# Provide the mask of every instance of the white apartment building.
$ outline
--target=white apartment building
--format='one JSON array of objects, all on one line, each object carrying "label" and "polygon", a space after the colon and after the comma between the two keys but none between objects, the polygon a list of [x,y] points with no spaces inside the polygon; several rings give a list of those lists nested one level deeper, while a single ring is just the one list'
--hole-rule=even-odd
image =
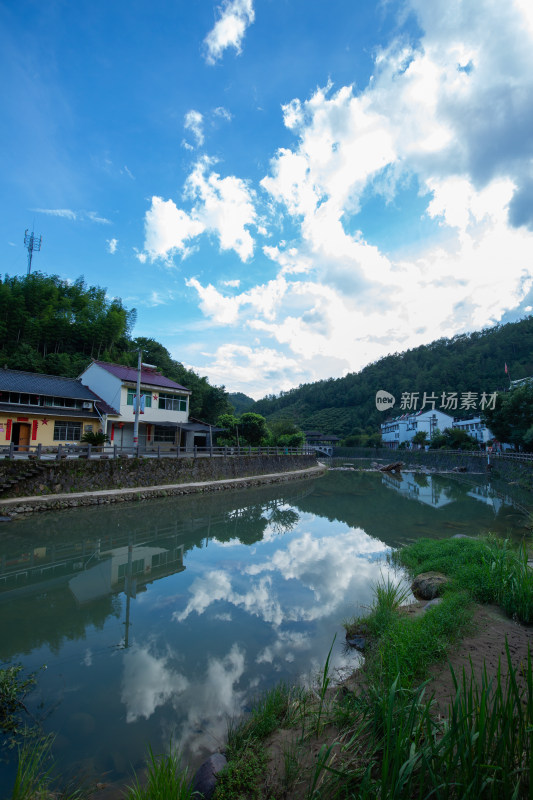
[{"label": "white apartment building", "polygon": [[392,420],[388,420],[381,425],[382,442],[384,447],[395,449],[403,442],[410,443],[418,431],[426,432],[428,442],[437,429],[442,432],[447,428],[457,428],[463,431],[478,441],[481,446],[494,439],[494,435],[479,416],[463,419],[454,418],[449,415],[437,410],[430,410],[409,414],[405,414]]},{"label": "white apartment building", "polygon": [[384,447],[395,449],[403,442],[410,443],[416,434],[421,431],[427,433],[427,442],[432,437],[436,430],[442,431],[447,428],[451,428],[454,421],[453,417],[438,410],[432,410],[407,413],[394,419],[382,423],[381,428],[382,442]]},{"label": "white apartment building", "polygon": [[466,419],[455,419],[453,423],[453,427],[462,430],[470,436],[476,439],[481,444],[485,444],[490,440],[495,439],[492,433],[482,420],[480,416],[476,416]]}]

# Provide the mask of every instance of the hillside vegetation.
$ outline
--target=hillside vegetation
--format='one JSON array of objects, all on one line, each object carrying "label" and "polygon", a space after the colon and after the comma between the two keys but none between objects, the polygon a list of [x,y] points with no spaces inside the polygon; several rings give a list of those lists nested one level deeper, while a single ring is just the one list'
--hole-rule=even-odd
[{"label": "hillside vegetation", "polygon": [[218,416],[230,409],[224,387],[211,386],[208,381],[172,358],[165,347],[153,339],[130,337],[136,321],[136,309],[125,309],[120,298],[108,299],[105,288],[86,285],[82,276],[72,283],[36,272],[24,277],[5,277],[0,282],[0,365],[12,369],[43,373],[76,378],[88,365],[93,358],[131,366],[137,366],[138,347],[142,348],[144,361],[156,365],[166,376],[190,389],[192,393],[190,410],[192,415],[214,423]]},{"label": "hillside vegetation", "polygon": [[[256,402],[249,410],[263,415],[268,419],[290,418],[305,430],[316,430],[345,437],[351,434],[374,431],[388,414],[376,410],[375,397],[377,390],[383,389],[393,394],[396,399],[394,410],[398,410],[402,392],[433,393],[440,399],[442,392],[462,392],[490,393],[509,387],[509,377],[505,373],[505,363],[513,380],[533,375],[533,317],[530,316],[516,323],[510,323],[482,331],[439,340],[401,353],[387,356],[355,373],[351,373],[343,378],[324,380],[304,385],[276,396],[270,395]],[[468,412],[457,410],[455,416],[469,416]]]}]

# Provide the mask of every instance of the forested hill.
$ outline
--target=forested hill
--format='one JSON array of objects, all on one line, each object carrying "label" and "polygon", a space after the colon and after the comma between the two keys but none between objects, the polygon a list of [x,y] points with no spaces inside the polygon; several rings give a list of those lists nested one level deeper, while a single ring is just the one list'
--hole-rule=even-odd
[{"label": "forested hill", "polygon": [[126,309],[119,298],[109,300],[103,287],[87,287],[82,277],[72,283],[36,272],[23,278],[5,276],[0,282],[0,366],[33,372],[39,372],[67,377],[77,377],[94,358],[136,367],[138,348],[142,348],[144,361],[156,365],[166,376],[192,390],[190,411],[192,416],[214,423],[218,416],[230,409],[224,387],[211,386],[208,381],[172,358],[164,346],[152,339],[130,337],[136,318],[136,311]]},{"label": "forested hill", "polygon": [[[316,430],[345,437],[349,435],[375,431],[388,414],[376,410],[375,397],[377,390],[384,389],[396,397],[395,411],[398,407],[403,392],[435,393],[440,399],[441,392],[491,392],[509,387],[509,379],[504,370],[507,363],[512,380],[533,375],[533,316],[517,322],[498,326],[479,332],[444,339],[397,354],[387,356],[361,370],[339,379],[332,379],[306,384],[277,396],[271,395],[257,402],[250,410],[270,418],[290,418],[305,430]],[[468,416],[467,412],[451,412],[458,416]]]},{"label": "forested hill", "polygon": [[254,404],[254,399],[241,392],[237,392],[231,393],[230,391],[229,396],[229,400],[234,409],[234,412],[237,416],[250,410],[250,409]]}]

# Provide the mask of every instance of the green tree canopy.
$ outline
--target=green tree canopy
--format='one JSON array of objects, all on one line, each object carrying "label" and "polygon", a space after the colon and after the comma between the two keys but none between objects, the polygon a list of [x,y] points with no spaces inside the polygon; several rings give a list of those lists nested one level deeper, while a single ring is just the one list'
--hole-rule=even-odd
[{"label": "green tree canopy", "polygon": [[497,440],[513,444],[517,448],[521,447],[533,452],[533,436],[531,430],[533,426],[533,384],[525,384],[510,391],[498,394],[494,409],[486,408],[483,415],[485,421]]},{"label": "green tree canopy", "polygon": [[104,288],[86,285],[82,276],[72,284],[53,275],[49,276],[36,272],[28,276],[11,278],[7,275],[0,282],[0,365],[6,364],[8,368],[76,378],[88,365],[92,358],[133,366],[137,365],[137,351],[141,346],[144,362],[155,364],[163,374],[191,390],[190,415],[212,423],[220,414],[230,409],[225,388],[212,386],[207,379],[173,359],[167,349],[153,338],[130,338],[136,319],[136,309],[125,309],[120,298],[109,299]]},{"label": "green tree canopy", "polygon": [[268,431],[265,418],[262,415],[250,412],[247,412],[241,415],[239,422],[239,431],[242,438],[249,444],[255,446],[261,445],[266,439],[268,435]]}]

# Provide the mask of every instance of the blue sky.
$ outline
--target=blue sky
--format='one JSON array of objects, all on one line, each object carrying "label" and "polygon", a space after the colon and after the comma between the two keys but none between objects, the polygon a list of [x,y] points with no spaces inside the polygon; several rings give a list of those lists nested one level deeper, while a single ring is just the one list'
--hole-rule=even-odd
[{"label": "blue sky", "polygon": [[42,251],[34,257],[33,268],[73,281],[80,275],[139,310],[135,335],[156,337],[179,360],[232,391],[243,391],[257,398],[309,381],[343,375],[385,355],[447,336],[519,318],[532,310],[533,200],[533,10],[529,0],[417,0],[370,2],[351,0],[186,0],[89,2],[11,0],[0,4],[1,125],[0,130],[1,196],[0,247],[4,274],[24,275],[27,267],[23,236],[27,227],[43,235]]}]

